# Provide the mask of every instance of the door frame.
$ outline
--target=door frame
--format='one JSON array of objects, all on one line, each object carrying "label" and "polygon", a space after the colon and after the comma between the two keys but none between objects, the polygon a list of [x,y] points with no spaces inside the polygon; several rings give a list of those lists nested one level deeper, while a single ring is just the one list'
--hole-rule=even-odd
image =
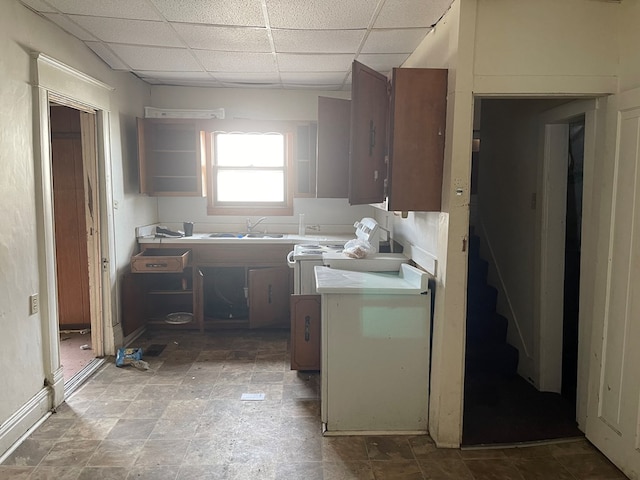
[{"label": "door frame", "polygon": [[[53,58],[39,52],[32,52],[33,115],[34,121],[34,171],[36,183],[36,214],[38,229],[38,246],[42,341],[45,382],[50,389],[49,402],[53,409],[64,401],[65,393],[63,370],[60,363],[55,241],[50,135],[49,104],[54,103],[68,106],[85,112],[95,112],[95,154],[85,160],[83,151],[83,163],[89,159],[95,166],[96,187],[100,216],[100,228],[90,251],[96,252],[96,245],[101,252],[101,258],[93,258],[90,269],[91,281],[95,287],[92,293],[92,304],[95,300],[100,307],[92,314],[92,330],[96,327],[98,340],[93,346],[97,356],[113,349],[114,336],[111,319],[114,308],[110,287],[116,277],[115,268],[108,259],[115,250],[113,211],[107,207],[112,204],[109,107],[111,87]],[[94,369],[102,362],[96,362]]]},{"label": "door frame", "polygon": [[568,123],[584,116],[585,132],[583,186],[583,219],[581,227],[582,253],[580,261],[578,363],[576,411],[576,419],[581,430],[585,431],[589,370],[588,354],[591,342],[593,290],[591,280],[594,274],[590,259],[595,257],[598,232],[593,229],[592,216],[597,213],[597,207],[594,203],[594,174],[596,151],[596,131],[598,110],[600,102],[596,99],[574,101],[548,111],[540,116],[542,157],[542,167],[539,172],[538,183],[540,214],[536,235],[538,239],[538,300],[535,314],[536,322],[537,355],[536,384],[541,391],[560,392],[562,379],[562,351],[563,323],[556,320],[564,317],[563,306],[567,173],[569,132]]}]

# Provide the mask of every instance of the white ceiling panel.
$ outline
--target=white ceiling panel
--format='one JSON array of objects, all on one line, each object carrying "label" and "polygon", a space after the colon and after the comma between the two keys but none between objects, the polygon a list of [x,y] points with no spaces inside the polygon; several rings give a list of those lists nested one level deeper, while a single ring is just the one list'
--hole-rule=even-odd
[{"label": "white ceiling panel", "polygon": [[57,14],[45,13],[44,16],[53,22],[70,34],[84,41],[97,41],[98,39],[87,31],[79,26],[71,20],[69,16],[61,14]]},{"label": "white ceiling panel", "polygon": [[86,42],[86,45],[92,50],[106,63],[114,70],[131,70],[131,67],[125,63],[119,58],[104,44],[100,42]]},{"label": "white ceiling panel", "polygon": [[102,41],[109,43],[118,43],[138,45],[159,46],[171,46],[180,47],[184,46],[180,39],[169,25],[164,22],[126,19],[116,19],[100,17],[93,17],[72,15],[68,17],[86,30],[91,32]]},{"label": "white ceiling panel", "polygon": [[404,61],[408,58],[409,54],[362,54],[358,56],[357,60],[373,69],[385,74],[389,72],[392,68],[401,66]]},{"label": "white ceiling panel", "polygon": [[156,10],[151,7],[147,0],[48,0],[46,1],[62,13],[72,14],[118,18],[142,19],[147,20],[162,20]]},{"label": "white ceiling panel", "polygon": [[189,47],[196,49],[209,50],[248,52],[271,52],[271,45],[266,28],[244,27],[228,27],[218,26],[185,24],[177,23],[173,25],[176,31]]},{"label": "white ceiling panel", "polygon": [[386,0],[374,25],[374,28],[392,28],[415,27],[430,27],[434,25],[449,8],[452,2],[451,0]]},{"label": "white ceiling panel", "polygon": [[202,71],[202,68],[187,49],[180,49],[160,47],[137,46],[113,44],[109,44],[109,47],[125,62],[134,70],[182,71],[190,71],[195,72]]},{"label": "white ceiling panel", "polygon": [[402,64],[451,5],[453,0],[17,0],[84,43],[114,70],[131,71],[144,81],[155,84],[266,88],[309,88],[348,89],[351,82],[350,71],[353,58],[385,74]]},{"label": "white ceiling panel", "polygon": [[22,0],[22,4],[23,3],[39,13],[56,12],[57,10],[45,2],[41,0]]},{"label": "white ceiling panel", "polygon": [[301,54],[277,54],[278,65],[281,72],[328,72],[346,71],[350,69],[354,55],[348,54],[317,54],[313,55]]},{"label": "white ceiling panel", "polygon": [[414,51],[416,46],[421,42],[430,30],[429,28],[418,28],[416,29],[373,30],[369,35],[361,51],[363,53],[410,53]]},{"label": "white ceiling panel", "polygon": [[339,72],[285,72],[281,73],[282,82],[287,84],[310,85],[342,85],[347,75],[345,71],[341,71]]},{"label": "white ceiling panel", "polygon": [[234,73],[241,72],[277,72],[274,55],[270,53],[222,52],[203,50],[195,50],[193,51],[208,72],[230,72]]},{"label": "white ceiling panel", "polygon": [[266,0],[267,10],[271,27],[275,28],[296,29],[363,29],[368,27],[375,12],[378,1],[369,0]]},{"label": "white ceiling panel", "polygon": [[276,84],[280,82],[280,77],[278,73],[268,72],[243,72],[232,73],[226,72],[214,72],[216,73],[211,73],[215,78],[221,82],[228,83],[240,83],[263,84]]},{"label": "white ceiling panel", "polygon": [[274,29],[272,32],[276,52],[281,53],[356,53],[367,30],[288,30]]},{"label": "white ceiling panel", "polygon": [[166,19],[173,22],[200,23],[218,25],[257,26],[266,26],[260,0],[151,0]]}]

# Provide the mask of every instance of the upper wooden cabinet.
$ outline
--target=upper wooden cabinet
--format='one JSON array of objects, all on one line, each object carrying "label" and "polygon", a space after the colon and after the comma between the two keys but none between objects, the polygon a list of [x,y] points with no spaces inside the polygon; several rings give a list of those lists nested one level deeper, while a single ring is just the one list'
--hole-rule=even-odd
[{"label": "upper wooden cabinet", "polygon": [[348,198],[350,124],[351,110],[351,101],[346,99],[326,97],[318,97],[317,165],[316,186],[317,198]]},{"label": "upper wooden cabinet", "polygon": [[201,129],[199,121],[183,119],[146,119],[137,118],[138,132],[138,149],[140,173],[140,186],[141,192],[153,196],[202,196],[206,194],[205,182],[206,160],[206,146],[207,136]]},{"label": "upper wooden cabinet", "polygon": [[[391,83],[382,75],[354,61],[352,87],[352,126],[350,159],[349,198],[351,204],[382,203],[391,211],[439,211],[441,207],[442,179],[446,117],[447,69],[394,68]],[[385,113],[384,120],[380,117],[380,111]]]},{"label": "upper wooden cabinet", "polygon": [[388,109],[387,80],[385,76],[362,64],[354,61],[352,71],[352,89],[349,172],[349,188],[348,197],[351,205],[360,204],[381,203],[384,198],[384,182],[386,175],[386,167],[385,163]]}]

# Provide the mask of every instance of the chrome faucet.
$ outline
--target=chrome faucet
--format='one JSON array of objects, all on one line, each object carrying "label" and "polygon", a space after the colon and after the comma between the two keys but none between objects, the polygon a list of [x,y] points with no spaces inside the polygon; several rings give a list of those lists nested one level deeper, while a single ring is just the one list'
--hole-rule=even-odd
[{"label": "chrome faucet", "polygon": [[252,233],[254,228],[262,222],[268,218],[266,217],[262,217],[253,223],[252,222],[250,218],[246,218],[246,227],[247,233]]}]

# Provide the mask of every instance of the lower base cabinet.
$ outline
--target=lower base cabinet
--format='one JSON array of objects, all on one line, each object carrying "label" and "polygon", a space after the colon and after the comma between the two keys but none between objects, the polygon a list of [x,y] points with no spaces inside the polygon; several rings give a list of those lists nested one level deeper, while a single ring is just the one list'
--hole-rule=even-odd
[{"label": "lower base cabinet", "polygon": [[321,295],[291,295],[290,300],[291,322],[291,370],[320,370],[321,326]]}]

